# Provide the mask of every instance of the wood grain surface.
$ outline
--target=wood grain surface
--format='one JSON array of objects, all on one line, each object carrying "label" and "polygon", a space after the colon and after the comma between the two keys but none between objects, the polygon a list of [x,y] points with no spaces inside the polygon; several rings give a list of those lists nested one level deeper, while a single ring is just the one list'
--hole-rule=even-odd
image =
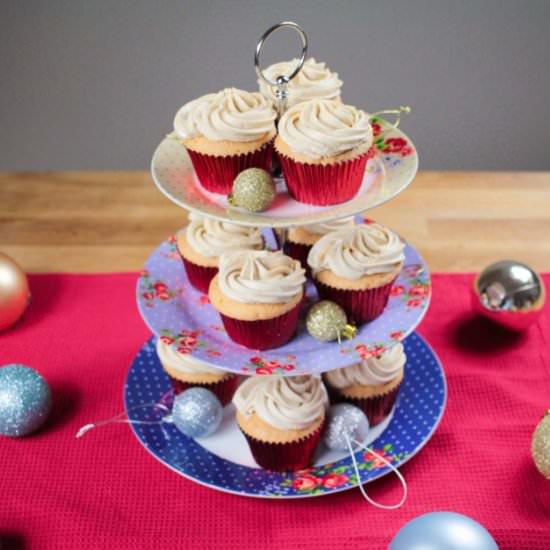
[{"label": "wood grain surface", "polygon": [[[34,172],[30,173],[0,173],[0,251],[12,255],[28,272],[110,272],[139,270],[153,248],[185,223],[185,212],[167,200],[155,187],[147,172]],[[508,258],[524,261],[539,271],[550,271],[550,173],[442,172],[421,172],[411,186],[399,196],[385,205],[369,212],[369,216],[389,226],[407,238],[422,253],[432,271],[458,272],[479,270],[492,261]]]}]

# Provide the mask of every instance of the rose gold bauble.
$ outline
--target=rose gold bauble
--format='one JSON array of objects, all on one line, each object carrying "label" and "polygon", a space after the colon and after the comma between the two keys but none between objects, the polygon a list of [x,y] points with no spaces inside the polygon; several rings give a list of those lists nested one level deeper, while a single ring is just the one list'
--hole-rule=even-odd
[{"label": "rose gold bauble", "polygon": [[12,259],[8,256],[0,252],[0,332],[12,326],[22,315],[28,305],[30,296],[28,282],[26,275],[19,265]]}]

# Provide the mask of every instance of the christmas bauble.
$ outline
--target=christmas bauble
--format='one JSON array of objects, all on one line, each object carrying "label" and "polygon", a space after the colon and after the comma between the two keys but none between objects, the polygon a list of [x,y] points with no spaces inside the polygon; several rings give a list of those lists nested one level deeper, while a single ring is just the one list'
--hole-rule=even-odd
[{"label": "christmas bauble", "polygon": [[25,273],[17,263],[7,255],[0,253],[0,331],[7,329],[15,323],[21,316],[28,305],[30,296],[28,282]]},{"label": "christmas bauble", "polygon": [[199,387],[193,387],[177,395],[174,400],[172,411],[172,421],[181,432],[190,437],[195,438],[206,437],[214,433],[218,428],[222,420],[223,414],[223,408],[218,398],[209,390]]},{"label": "christmas bauble", "polygon": [[276,193],[275,184],[270,174],[265,170],[258,168],[249,168],[240,173],[234,180],[231,194],[229,196],[229,200],[230,204],[244,208],[252,212],[259,212],[267,210],[274,200]]},{"label": "christmas bauble", "polygon": [[20,364],[11,364],[0,368],[0,435],[19,437],[26,435],[38,429],[48,417],[51,407],[51,395],[49,386],[45,379],[34,369]]},{"label": "christmas bauble", "polygon": [[306,317],[306,326],[309,334],[318,340],[323,341],[333,341],[343,337],[352,338],[356,333],[357,329],[347,323],[347,317],[345,311],[337,304],[328,300],[323,300],[313,305],[309,310]]},{"label": "christmas bauble", "polygon": [[341,404],[333,405],[329,410],[325,430],[323,436],[323,440],[327,447],[334,450],[349,450],[348,445],[348,439],[354,447],[354,440],[363,443],[367,436],[369,431],[369,424],[368,419],[362,410],[350,404]]},{"label": "christmas bauble", "polygon": [[541,420],[537,426],[533,434],[531,448],[532,455],[535,465],[542,475],[548,479],[550,479],[550,409]]}]

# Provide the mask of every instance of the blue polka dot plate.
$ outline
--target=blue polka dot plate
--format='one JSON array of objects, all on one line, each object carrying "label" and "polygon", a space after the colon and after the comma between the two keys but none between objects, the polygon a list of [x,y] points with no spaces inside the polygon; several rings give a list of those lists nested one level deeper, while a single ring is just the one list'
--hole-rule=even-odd
[{"label": "blue polka dot plate", "polygon": [[[246,442],[234,420],[234,410],[232,405],[225,406],[223,423],[213,436],[194,440],[182,434],[173,424],[161,422],[166,413],[155,407],[142,407],[149,404],[162,403],[169,408],[173,398],[170,383],[157,358],[154,342],[152,337],[141,349],[135,358],[128,375],[125,388],[125,409],[131,421],[160,421],[154,425],[132,424],[131,428],[142,445],[161,463],[190,480],[220,491],[246,496],[265,498],[301,498],[331,494],[354,488],[360,483],[367,483],[387,474],[392,470],[377,457],[366,451],[356,452],[359,476],[354,470],[351,456],[326,449],[321,445],[311,468],[291,473],[276,473],[261,469],[255,464]],[[438,358],[426,342],[414,332],[404,342],[408,360],[405,369],[405,376],[393,411],[385,421],[371,430],[366,443],[395,467],[399,467],[419,452],[432,436],[443,415],[447,393],[445,376]]]},{"label": "blue polka dot plate", "polygon": [[[173,346],[179,353],[190,354],[207,363],[212,363],[218,368],[240,374],[294,375],[319,372],[348,366],[370,355],[379,353],[410,334],[421,321],[428,308],[431,292],[431,283],[428,269],[420,254],[408,243],[406,247],[404,268],[393,286],[388,304],[382,315],[371,322],[360,327],[355,338],[350,341],[322,343],[310,336],[302,320],[295,337],[285,345],[276,349],[259,352],[245,348],[233,342],[226,334],[218,314],[210,304],[207,296],[194,289],[189,282],[176,246],[176,237],[172,237],[163,243],[151,254],[138,280],[136,289],[138,308],[145,322],[154,334],[162,337],[164,342]],[[306,293],[308,302],[317,302],[317,294],[313,284],[309,282]]]}]

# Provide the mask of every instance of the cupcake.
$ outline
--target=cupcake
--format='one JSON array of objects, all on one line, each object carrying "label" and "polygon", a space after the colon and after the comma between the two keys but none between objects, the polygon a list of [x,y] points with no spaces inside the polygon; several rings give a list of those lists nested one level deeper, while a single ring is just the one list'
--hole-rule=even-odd
[{"label": "cupcake", "polygon": [[156,349],[159,360],[165,372],[169,376],[176,395],[191,387],[203,387],[213,392],[224,406],[230,402],[238,384],[238,377],[234,374],[222,371],[188,354],[181,354],[170,345],[165,343],[159,338],[156,344]]},{"label": "cupcake", "polygon": [[177,112],[174,121],[175,133],[187,149],[199,180],[203,187],[211,192],[227,194],[231,191],[233,181],[240,172],[248,168],[257,167],[270,171],[272,155],[272,143],[276,133],[275,123],[276,113],[272,103],[259,93],[251,93],[234,88],[228,88],[214,94],[208,94],[186,104]]},{"label": "cupcake", "polygon": [[[339,99],[343,82],[338,78],[338,74],[333,72],[322,62],[318,62],[313,58],[309,58],[304,63],[300,71],[288,84],[287,89],[288,94],[287,101],[287,107],[291,107],[301,102],[317,98],[324,99]],[[289,75],[300,64],[297,58],[290,61],[274,64],[265,69],[264,73],[271,81],[275,81],[279,75]],[[268,85],[263,79],[258,78],[259,90],[262,95],[275,103],[277,99],[272,86]]]},{"label": "cupcake", "polygon": [[351,227],[356,224],[354,216],[324,223],[313,224],[303,227],[302,226],[288,229],[284,245],[284,252],[291,257],[298,260],[305,269],[308,276],[310,275],[310,270],[307,261],[307,257],[312,247],[320,238],[328,233],[342,229]]},{"label": "cupcake", "polygon": [[189,224],[177,234],[177,247],[183,261],[186,272],[190,282],[197,290],[208,294],[209,284],[218,271],[218,264],[219,256],[224,252],[230,250],[261,250],[264,246],[264,242],[260,228],[240,226],[205,217],[195,213],[189,213]]},{"label": "cupcake", "polygon": [[299,262],[285,255],[280,251],[240,251],[223,254],[220,258],[219,271],[210,284],[209,296],[212,306],[219,312],[228,336],[237,343],[250,348],[259,350],[279,347],[291,339],[297,327],[299,314],[304,295],[305,273]]},{"label": "cupcake", "polygon": [[275,140],[275,151],[280,161],[287,187],[291,196],[301,202],[316,205],[329,205],[338,204],[352,199],[361,187],[368,159],[373,155],[373,134],[368,115],[352,106],[344,104],[337,100],[323,99],[316,99],[300,103],[289,109],[282,116],[278,125],[279,133]]},{"label": "cupcake", "polygon": [[325,413],[328,402],[326,390],[320,379],[310,375],[291,377],[262,376],[249,378],[241,384],[234,396],[233,400],[236,410],[236,422],[246,438],[255,461],[263,468],[278,471],[299,470],[309,466],[320,439],[325,419]]},{"label": "cupcake", "polygon": [[350,320],[358,324],[370,321],[379,316],[387,305],[392,285],[402,269],[404,261],[404,244],[398,236],[387,228],[376,223],[358,225],[327,234],[315,243],[308,256],[308,262],[320,298],[336,302],[345,310]]},{"label": "cupcake", "polygon": [[330,371],[323,374],[323,378],[333,402],[346,402],[361,408],[367,416],[371,426],[378,424],[389,415],[395,403],[404,375],[404,368],[406,361],[406,356],[402,343],[397,343],[378,356],[370,357],[355,365]]}]

